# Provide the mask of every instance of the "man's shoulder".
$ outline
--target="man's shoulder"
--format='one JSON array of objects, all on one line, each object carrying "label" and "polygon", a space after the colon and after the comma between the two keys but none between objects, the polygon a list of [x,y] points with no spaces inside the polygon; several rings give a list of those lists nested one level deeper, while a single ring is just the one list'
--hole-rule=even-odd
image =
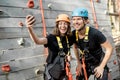
[{"label": "man's shoulder", "polygon": [[94,33],[98,33],[96,32],[100,31],[93,26],[89,26],[90,28],[90,32]]},{"label": "man's shoulder", "polygon": [[72,34],[75,35],[76,30],[74,30],[73,29]]},{"label": "man's shoulder", "polygon": [[77,30],[72,30],[72,32],[75,32]]}]

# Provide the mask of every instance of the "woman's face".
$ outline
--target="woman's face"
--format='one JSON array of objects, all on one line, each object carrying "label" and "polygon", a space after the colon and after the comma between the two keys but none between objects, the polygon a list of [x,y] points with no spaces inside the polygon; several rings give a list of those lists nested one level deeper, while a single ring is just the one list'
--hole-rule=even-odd
[{"label": "woman's face", "polygon": [[58,24],[58,28],[60,32],[61,35],[65,35],[66,31],[67,33],[68,27],[68,23],[65,21],[59,21]]}]

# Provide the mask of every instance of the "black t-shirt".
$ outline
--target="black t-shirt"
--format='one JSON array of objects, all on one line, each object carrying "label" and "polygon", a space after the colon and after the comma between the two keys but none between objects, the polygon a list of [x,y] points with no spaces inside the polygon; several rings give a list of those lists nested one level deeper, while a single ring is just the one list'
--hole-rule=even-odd
[{"label": "black t-shirt", "polygon": [[[92,27],[89,28],[88,38],[89,42],[86,44],[89,44],[85,47],[88,47],[89,53],[96,57],[97,55],[98,57],[98,54],[103,52],[102,49],[101,45],[100,44],[104,43],[106,41],[106,37],[102,34],[103,33],[98,30]],[[79,46],[77,47],[80,47],[81,50],[84,50],[85,45],[83,44],[85,44],[84,39],[85,38],[81,39],[78,39],[78,43],[75,39],[75,43]],[[76,35],[75,32],[77,31],[73,30],[72,34],[73,32],[73,38],[76,39]],[[99,57],[100,57],[100,56],[99,55]]]},{"label": "black t-shirt", "polygon": [[[49,52],[46,62],[48,63],[52,63],[58,54],[59,50],[60,52],[59,48],[56,36],[51,34],[46,37],[48,40],[47,44],[46,44],[43,46],[48,47],[48,52]],[[66,37],[65,36],[63,37],[64,36],[60,37],[61,43],[62,41],[63,50],[67,55],[68,50]],[[73,43],[72,36],[70,37],[68,37],[69,46],[71,46]]]}]

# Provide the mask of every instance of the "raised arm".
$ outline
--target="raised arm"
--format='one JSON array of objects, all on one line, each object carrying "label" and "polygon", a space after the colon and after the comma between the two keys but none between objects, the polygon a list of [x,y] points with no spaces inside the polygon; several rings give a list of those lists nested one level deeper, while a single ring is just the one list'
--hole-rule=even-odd
[{"label": "raised arm", "polygon": [[45,38],[38,38],[38,36],[34,33],[33,28],[32,28],[35,22],[35,17],[30,15],[29,14],[26,18],[26,26],[28,29],[29,34],[31,38],[35,43],[40,45],[47,44],[47,38],[43,37]]}]

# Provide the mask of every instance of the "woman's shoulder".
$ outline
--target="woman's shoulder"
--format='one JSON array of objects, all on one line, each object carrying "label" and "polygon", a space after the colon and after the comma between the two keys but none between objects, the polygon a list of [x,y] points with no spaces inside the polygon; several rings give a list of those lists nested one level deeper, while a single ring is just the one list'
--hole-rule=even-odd
[{"label": "woman's shoulder", "polygon": [[52,38],[57,37],[55,35],[51,34],[50,34],[46,36]]},{"label": "woman's shoulder", "polygon": [[48,34],[50,35],[47,35],[47,39],[50,40],[55,40],[56,38],[56,36],[52,34]]}]

